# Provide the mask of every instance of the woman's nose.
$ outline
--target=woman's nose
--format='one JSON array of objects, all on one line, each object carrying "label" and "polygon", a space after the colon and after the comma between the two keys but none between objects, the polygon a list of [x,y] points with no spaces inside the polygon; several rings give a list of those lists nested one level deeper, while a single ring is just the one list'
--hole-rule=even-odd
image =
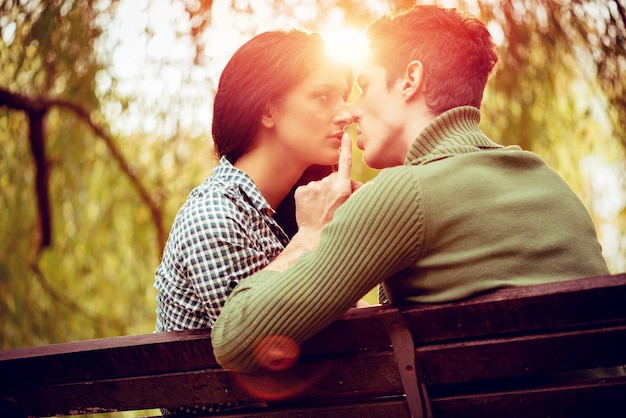
[{"label": "woman's nose", "polygon": [[344,125],[348,125],[354,122],[352,113],[346,104],[342,107],[341,111],[337,114],[336,119],[336,123]]}]

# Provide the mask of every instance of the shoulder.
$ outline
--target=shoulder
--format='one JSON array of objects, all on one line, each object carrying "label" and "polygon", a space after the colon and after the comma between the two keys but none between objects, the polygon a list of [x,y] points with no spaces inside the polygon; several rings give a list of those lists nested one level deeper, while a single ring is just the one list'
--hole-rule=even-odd
[{"label": "shoulder", "polygon": [[399,166],[381,170],[376,177],[365,184],[347,200],[345,204],[340,207],[344,211],[356,213],[375,213],[377,217],[384,217],[406,211],[415,211],[421,204],[421,185],[419,167],[411,166]]},{"label": "shoulder", "polygon": [[242,210],[243,196],[236,184],[227,184],[214,182],[209,179],[203,185],[199,186],[192,191],[188,197],[182,209],[189,213],[192,213],[208,217],[219,217],[225,215],[238,215]]},{"label": "shoulder", "polygon": [[377,195],[388,196],[393,196],[395,200],[401,200],[407,197],[407,192],[416,188],[414,187],[419,187],[421,166],[398,166],[381,170],[376,177],[365,184],[356,194],[357,195],[362,192],[367,196]]},{"label": "shoulder", "polygon": [[222,235],[226,233],[231,233],[238,228],[245,228],[246,219],[248,219],[246,205],[236,187],[226,187],[222,184],[213,184],[209,178],[205,183],[195,188],[189,195],[177,214],[172,227],[172,232],[177,232],[182,235],[189,236],[200,234],[204,236],[211,235]]}]

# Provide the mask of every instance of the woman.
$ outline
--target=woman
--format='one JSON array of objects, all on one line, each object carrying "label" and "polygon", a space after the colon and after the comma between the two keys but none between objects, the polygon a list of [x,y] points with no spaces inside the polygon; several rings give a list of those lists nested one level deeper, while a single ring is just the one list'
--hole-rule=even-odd
[{"label": "woman", "polygon": [[[326,46],[320,35],[294,30],[266,32],[254,37],[237,50],[223,70],[214,102],[212,133],[219,161],[211,177],[192,191],[176,217],[161,262],[156,271],[155,284],[157,291],[156,332],[211,327],[229,295],[238,282],[269,264],[287,246],[294,224],[293,189],[308,176],[329,173],[322,168],[335,164],[344,127],[353,121],[346,103],[352,84],[352,69],[333,61],[327,56]],[[285,223],[279,223],[274,215],[281,202],[286,209]],[[223,409],[226,405],[211,405],[194,411],[209,412]]]},{"label": "woman", "polygon": [[212,131],[219,162],[211,177],[192,191],[176,217],[161,262],[156,271],[155,284],[158,293],[156,331],[165,331],[211,327],[230,293],[239,281],[269,264],[288,244],[290,235],[275,218],[276,208],[285,200],[291,219],[294,211],[289,205],[293,189],[311,166],[329,166],[337,163],[339,146],[344,127],[353,121],[346,103],[352,84],[351,68],[335,62],[327,55],[326,46],[320,35],[293,30],[267,32],[254,37],[235,52],[221,75],[215,100]]}]

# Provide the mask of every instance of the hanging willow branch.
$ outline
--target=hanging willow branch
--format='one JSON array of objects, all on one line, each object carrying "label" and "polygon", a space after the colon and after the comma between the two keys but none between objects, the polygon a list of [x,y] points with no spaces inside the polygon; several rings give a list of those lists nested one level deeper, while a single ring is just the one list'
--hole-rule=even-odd
[{"label": "hanging willow branch", "polygon": [[30,268],[39,284],[56,302],[69,308],[73,313],[78,314],[96,324],[100,326],[110,328],[114,330],[120,335],[124,335],[125,325],[122,321],[115,318],[90,312],[77,304],[76,302],[57,289],[52,285],[39,266],[35,263],[31,263]]},{"label": "hanging willow branch", "polygon": [[158,250],[160,251],[166,238],[160,209],[138,177],[134,173],[124,156],[115,144],[111,136],[93,120],[87,110],[74,103],[58,99],[39,98],[35,99],[0,88],[0,106],[6,106],[14,110],[24,111],[27,115],[29,123],[29,138],[36,171],[35,192],[37,197],[40,229],[41,234],[40,251],[52,245],[52,230],[48,164],[46,159],[44,122],[47,112],[54,107],[60,107],[71,111],[81,120],[87,124],[92,130],[106,145],[113,158],[139,194],[142,200],[150,210],[153,222],[157,230]]}]

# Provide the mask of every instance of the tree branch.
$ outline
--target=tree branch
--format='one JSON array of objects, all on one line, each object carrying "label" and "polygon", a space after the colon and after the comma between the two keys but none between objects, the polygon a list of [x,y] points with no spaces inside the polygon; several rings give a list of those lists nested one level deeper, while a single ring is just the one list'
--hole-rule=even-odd
[{"label": "tree branch", "polygon": [[157,230],[158,250],[161,251],[166,239],[165,230],[162,224],[162,214],[160,208],[152,198],[146,187],[143,184],[116,145],[112,137],[106,133],[102,127],[95,123],[88,112],[83,108],[77,104],[57,99],[49,101],[50,105],[67,109],[73,112],[79,119],[83,120],[101,140],[103,140],[112,156],[124,174],[125,174],[139,194],[142,200],[150,210],[153,221]]},{"label": "tree branch", "polygon": [[53,107],[60,107],[71,111],[81,120],[89,126],[96,136],[103,140],[112,156],[138,193],[144,203],[149,208],[157,233],[157,245],[158,251],[162,250],[166,237],[160,208],[152,198],[149,192],[134,172],[121,152],[117,147],[113,139],[103,128],[94,121],[88,111],[75,103],[59,99],[49,98],[39,98],[35,99],[9,91],[0,87],[0,106],[6,106],[12,109],[27,112],[31,129],[29,137],[37,171],[36,192],[38,197],[40,222],[42,230],[42,237],[41,248],[51,245],[51,227],[49,202],[48,169],[45,153],[45,134],[43,130],[43,118],[46,112]]},{"label": "tree branch", "polygon": [[118,319],[91,313],[80,307],[77,303],[55,288],[46,277],[41,269],[36,263],[32,263],[30,267],[37,281],[46,292],[56,301],[66,306],[71,310],[82,315],[84,317],[96,324],[114,329],[117,333],[121,335],[124,333],[125,327],[123,323]]},{"label": "tree branch", "polygon": [[49,185],[49,168],[47,162],[45,145],[44,121],[46,110],[28,110],[29,135],[31,150],[35,165],[35,188],[39,210],[39,216],[41,235],[39,250],[49,247],[52,243],[52,222]]}]

